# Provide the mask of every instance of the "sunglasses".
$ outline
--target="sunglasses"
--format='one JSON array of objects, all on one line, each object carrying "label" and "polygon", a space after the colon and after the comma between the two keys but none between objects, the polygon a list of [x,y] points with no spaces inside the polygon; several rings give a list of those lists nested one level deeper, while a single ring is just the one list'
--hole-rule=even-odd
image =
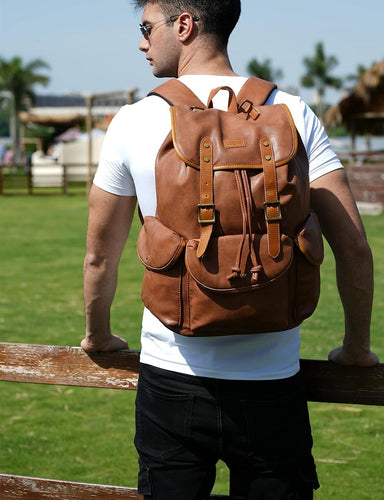
[{"label": "sunglasses", "polygon": [[[167,18],[166,19],[157,21],[158,22],[141,24],[138,26],[143,37],[147,40],[148,40],[152,32],[153,28],[153,26],[158,25],[159,28],[159,26],[174,22],[181,15],[180,14],[176,15],[172,15]],[[197,16],[193,16],[192,18],[195,22],[200,20]],[[163,24],[158,24],[161,23]]]}]

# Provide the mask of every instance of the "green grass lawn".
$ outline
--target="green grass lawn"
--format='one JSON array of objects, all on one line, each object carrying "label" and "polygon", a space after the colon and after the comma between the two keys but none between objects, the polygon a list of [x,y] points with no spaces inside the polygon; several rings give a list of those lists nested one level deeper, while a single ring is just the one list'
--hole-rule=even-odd
[{"label": "green grass lawn", "polygon": [[[84,323],[82,296],[82,264],[84,255],[87,214],[87,201],[84,193],[75,190],[68,196],[59,196],[45,193],[29,196],[15,190],[0,198],[0,341],[78,346],[83,335]],[[136,482],[137,458],[133,444],[134,424],[134,392],[4,383],[0,384],[0,472],[53,478],[134,486]],[[315,445],[314,452],[322,485],[314,498],[344,500],[384,498],[384,487],[382,478],[383,408],[310,403],[310,408]],[[322,271],[322,293],[318,309],[302,328],[302,358],[326,358],[329,350],[339,345],[343,335],[343,316],[336,289],[333,260],[328,249]],[[141,311],[140,288],[142,269],[136,255],[135,238],[140,224],[136,220],[121,262],[118,289],[112,311],[112,329],[127,338],[132,348],[140,348]],[[384,242],[383,237],[384,215],[363,218],[374,253],[376,288],[372,330],[372,349],[384,360],[384,340],[382,334],[384,287]],[[227,493],[227,471],[220,463],[216,493]]]}]

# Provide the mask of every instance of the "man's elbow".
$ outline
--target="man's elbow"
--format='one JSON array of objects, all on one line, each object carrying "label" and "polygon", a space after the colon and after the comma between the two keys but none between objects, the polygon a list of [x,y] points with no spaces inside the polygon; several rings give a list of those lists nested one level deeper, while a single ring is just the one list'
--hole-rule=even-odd
[{"label": "man's elbow", "polygon": [[363,262],[367,264],[372,264],[373,262],[373,257],[371,249],[369,244],[366,238],[364,237],[365,238],[360,238],[359,242],[356,245],[353,250],[357,257],[360,262]]},{"label": "man's elbow", "polygon": [[373,258],[370,246],[366,238],[362,234],[361,236],[351,239],[344,239],[343,244],[334,247],[334,254],[337,262],[343,266],[352,267],[357,271],[363,268],[367,269],[373,267]]},{"label": "man's elbow", "polygon": [[106,268],[108,264],[108,260],[107,256],[101,253],[99,253],[91,251],[87,251],[87,252],[84,259],[84,271],[91,270],[99,270],[104,269]]}]

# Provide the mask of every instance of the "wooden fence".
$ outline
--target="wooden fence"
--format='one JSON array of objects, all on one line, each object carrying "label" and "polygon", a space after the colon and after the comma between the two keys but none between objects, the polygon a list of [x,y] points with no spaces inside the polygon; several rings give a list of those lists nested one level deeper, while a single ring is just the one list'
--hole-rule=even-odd
[{"label": "wooden fence", "polygon": [[90,186],[97,167],[97,163],[93,163],[90,167],[88,164],[74,163],[69,163],[57,164],[53,163],[50,165],[35,165],[31,167],[28,173],[27,185],[28,193],[33,194],[35,188],[44,188],[57,187],[61,188],[61,193],[64,195],[68,194],[68,187],[69,183],[85,183]]},{"label": "wooden fence", "polygon": [[[40,345],[0,343],[0,381],[31,383],[116,389],[136,390],[139,364],[139,351],[125,350],[110,353],[101,353],[87,354],[79,347],[71,347]],[[327,361],[317,360],[301,360],[301,366],[305,380],[308,401],[351,404],[376,405],[384,406],[384,363],[371,368],[342,367]],[[27,477],[0,473],[0,500],[19,500],[23,499],[34,500],[114,500],[143,499],[134,488]],[[220,500],[243,499],[242,484],[234,476],[230,477],[229,496],[211,495],[212,499]]]}]

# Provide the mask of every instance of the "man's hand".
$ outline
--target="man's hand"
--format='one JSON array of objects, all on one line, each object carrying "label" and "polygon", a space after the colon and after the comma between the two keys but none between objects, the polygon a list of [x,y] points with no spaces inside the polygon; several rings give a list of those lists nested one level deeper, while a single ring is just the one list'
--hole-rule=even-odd
[{"label": "man's hand", "polygon": [[101,351],[106,352],[129,348],[128,343],[122,338],[118,336],[113,334],[109,334],[100,338],[95,338],[91,336],[87,335],[81,342],[81,346],[83,350],[89,353]]},{"label": "man's hand", "polygon": [[369,350],[365,351],[354,351],[345,346],[342,346],[331,351],[328,356],[329,360],[340,365],[347,366],[352,366],[369,367],[377,365],[379,362],[378,356]]}]

